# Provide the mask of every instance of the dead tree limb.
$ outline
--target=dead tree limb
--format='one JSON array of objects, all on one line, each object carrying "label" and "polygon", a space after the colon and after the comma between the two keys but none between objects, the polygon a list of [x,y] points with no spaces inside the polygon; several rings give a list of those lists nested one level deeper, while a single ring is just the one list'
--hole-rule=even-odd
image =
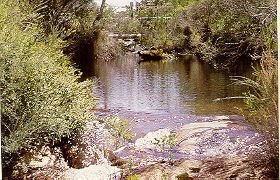
[{"label": "dead tree limb", "polygon": [[102,0],[102,2],[96,17],[93,23],[93,27],[94,26],[102,19],[105,6],[106,2],[106,0]]}]

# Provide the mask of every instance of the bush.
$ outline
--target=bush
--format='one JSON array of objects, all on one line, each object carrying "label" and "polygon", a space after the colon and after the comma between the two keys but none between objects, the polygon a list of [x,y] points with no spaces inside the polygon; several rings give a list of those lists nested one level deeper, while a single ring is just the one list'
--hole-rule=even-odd
[{"label": "bush", "polygon": [[277,39],[276,26],[276,1],[264,1],[256,0],[248,2],[244,1],[222,0],[223,1],[207,0],[185,10],[185,21],[190,24],[195,36],[198,37],[199,41],[193,41],[193,46],[196,47],[196,52],[200,54],[203,59],[210,62],[215,65],[219,65],[222,67],[230,68],[235,65],[238,65],[239,61],[244,59],[249,60],[252,55],[256,55],[261,56],[263,51],[272,48],[273,51],[277,51],[276,46]]},{"label": "bush", "polygon": [[250,87],[250,92],[245,93],[246,98],[245,103],[250,113],[249,120],[251,120],[253,124],[255,124],[259,129],[269,133],[270,135],[274,135],[275,138],[278,138],[278,130],[279,126],[278,121],[278,66],[277,61],[270,51],[263,54],[260,63],[260,67],[256,68],[253,74],[254,76],[254,80],[249,78],[241,77],[235,82],[245,85]]},{"label": "bush", "polygon": [[107,124],[112,135],[114,136],[115,140],[115,147],[116,149],[120,147],[118,146],[123,144],[121,144],[122,142],[124,143],[127,141],[132,139],[134,135],[130,132],[131,130],[129,126],[129,124],[128,120],[119,118],[120,117],[109,117],[105,119],[105,123]]},{"label": "bush", "polygon": [[[91,81],[78,82],[79,74],[77,70],[70,66],[69,59],[61,52],[63,41],[52,35],[45,37],[39,26],[33,23],[28,23],[24,22],[27,15],[21,11],[17,1],[4,1],[0,0],[0,67],[2,71],[0,76],[1,92],[1,131],[2,150],[5,156],[16,155],[23,149],[27,150],[34,147],[59,141],[62,137],[66,137],[82,129],[84,122],[90,118],[89,110],[94,106],[93,98],[90,89]],[[28,15],[36,15],[30,11]],[[4,158],[4,165],[8,162]],[[41,17],[37,15],[37,18]]]},{"label": "bush", "polygon": [[30,0],[25,0],[20,3],[21,10],[28,12],[32,9],[40,14],[40,22],[35,19],[30,18],[28,19],[36,22],[40,23],[43,28],[45,34],[54,34],[56,28],[66,31],[70,29],[74,29],[81,32],[89,27],[92,27],[92,23],[97,13],[97,4],[92,2],[89,0],[42,0],[38,1]]},{"label": "bush", "polygon": [[279,148],[279,124],[278,117],[279,119],[278,102],[278,63],[275,57],[272,53],[268,51],[262,55],[259,68],[255,68],[254,75],[254,79],[251,79],[243,77],[239,77],[236,82],[239,84],[245,85],[250,87],[250,92],[245,93],[245,102],[247,109],[242,110],[244,115],[248,117],[248,121],[250,122],[259,130],[265,135],[269,146],[269,157],[268,157],[271,162],[271,170],[275,171],[277,175],[279,167],[278,165],[279,161],[279,154],[278,156]]}]

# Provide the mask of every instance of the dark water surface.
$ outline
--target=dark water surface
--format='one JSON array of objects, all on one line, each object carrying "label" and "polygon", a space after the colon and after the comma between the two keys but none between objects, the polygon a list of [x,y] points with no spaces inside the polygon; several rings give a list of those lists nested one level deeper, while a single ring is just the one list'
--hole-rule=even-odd
[{"label": "dark water surface", "polygon": [[[217,98],[221,98],[242,96],[242,92],[247,91],[239,86],[233,85],[230,76],[234,75],[239,76],[246,76],[245,73],[250,74],[250,66],[239,66],[240,69],[232,73],[221,71],[217,71],[204,62],[190,56],[186,56],[169,61],[158,61],[138,63],[136,54],[129,54],[117,60],[106,62],[99,62],[95,63],[94,68],[95,81],[93,89],[94,95],[100,98],[96,108],[92,111],[99,117],[116,116],[127,119],[133,128],[132,131],[135,135],[131,142],[135,143],[127,143],[115,152],[118,157],[125,160],[132,160],[139,168],[143,166],[147,168],[148,162],[158,162],[165,158],[166,162],[172,153],[173,155],[173,160],[196,160],[203,161],[203,166],[198,168],[206,169],[206,173],[219,169],[223,173],[228,170],[228,177],[236,177],[231,174],[238,172],[254,177],[254,167],[267,167],[263,163],[267,161],[268,153],[268,147],[264,137],[260,134],[246,121],[244,117],[238,115],[239,111],[235,108],[240,108],[244,105],[242,99],[215,101]],[[160,139],[163,131],[156,131],[162,128],[167,128],[172,132],[176,131],[176,146],[172,149],[165,148],[162,152],[151,146],[157,145],[152,140]],[[247,158],[258,159],[258,162],[249,161]],[[213,170],[212,162],[218,163]]]},{"label": "dark water surface", "polygon": [[[185,124],[199,120],[200,121],[210,116],[223,115],[236,115],[239,111],[235,108],[239,108],[244,105],[242,99],[232,100],[214,101],[215,99],[236,96],[241,96],[244,90],[239,86],[233,85],[229,75],[241,75],[245,74],[238,71],[231,74],[227,72],[216,71],[207,64],[192,56],[186,56],[169,61],[159,61],[145,62],[138,64],[136,54],[129,54],[120,59],[108,62],[99,62],[94,65],[95,85],[93,88],[94,94],[100,98],[98,103],[96,109],[102,109],[101,116],[104,111],[111,115],[119,115],[129,120],[139,136],[151,131],[161,128],[167,128],[176,129]],[[240,67],[243,73],[246,67]]]},{"label": "dark water surface", "polygon": [[242,100],[226,100],[215,102],[214,99],[235,96],[241,96],[244,89],[231,83],[230,75],[243,75],[239,72],[232,74],[225,72],[218,72],[205,63],[200,61],[194,57],[189,56],[171,61],[161,61],[145,62],[138,64],[135,55],[128,55],[120,59],[109,62],[105,62],[95,63],[94,72],[96,79],[94,90],[94,95],[101,97],[97,108],[116,110],[124,110],[136,112],[143,112],[156,114],[169,113],[193,115],[228,115],[237,113],[235,107],[240,107],[244,104]]}]

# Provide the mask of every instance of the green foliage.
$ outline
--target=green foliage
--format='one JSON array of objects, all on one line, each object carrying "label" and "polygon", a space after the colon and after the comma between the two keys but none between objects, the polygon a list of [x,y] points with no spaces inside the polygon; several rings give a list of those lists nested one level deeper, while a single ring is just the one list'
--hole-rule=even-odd
[{"label": "green foliage", "polygon": [[256,0],[248,2],[244,1],[222,0],[224,1],[208,0],[190,7],[185,12],[185,21],[192,26],[193,32],[193,36],[195,36],[198,41],[193,41],[193,47],[196,47],[195,51],[200,54],[203,59],[223,68],[229,68],[239,63],[240,60],[245,59],[250,59],[251,55],[257,55],[261,56],[263,50],[272,49],[276,51],[277,36],[275,23],[276,17],[276,1],[264,1]]},{"label": "green foliage", "polygon": [[250,87],[251,91],[244,94],[246,98],[245,103],[250,113],[249,115],[249,119],[252,123],[256,125],[256,127],[265,132],[268,132],[275,137],[274,138],[278,139],[278,129],[279,127],[278,120],[278,66],[277,61],[274,56],[271,52],[268,52],[263,54],[260,65],[259,67],[255,69],[254,76],[256,78],[252,79],[241,77],[237,78],[236,81],[239,84],[246,85]]},{"label": "green foliage", "polygon": [[169,163],[172,164],[174,163],[174,158],[175,146],[177,145],[176,138],[176,134],[170,134],[167,138],[167,145],[168,145],[170,150],[169,151]]},{"label": "green foliage", "polygon": [[124,16],[128,17],[127,13],[120,13],[116,16],[117,18],[115,21],[116,25],[114,30],[120,33],[142,33],[141,44],[151,47],[161,48],[166,51],[170,51],[174,49],[174,47],[181,43],[182,39],[184,39],[184,35],[178,33],[178,29],[180,29],[178,19],[175,19],[175,14],[179,12],[183,9],[184,3],[183,1],[174,2],[164,1],[155,1],[156,7],[147,6],[143,3],[134,13],[134,18],[123,18]]},{"label": "green foliage", "polygon": [[136,175],[131,175],[126,178],[126,180],[139,180],[140,179],[140,175],[134,174]]},{"label": "green foliage", "polygon": [[[258,108],[259,110],[259,106],[261,102],[260,99],[249,91],[248,92],[244,92],[243,94],[245,98],[246,97],[244,100],[244,102],[249,110],[251,114],[252,115],[256,115],[257,113]],[[246,78],[246,82],[248,82],[251,80],[247,79]]]},{"label": "green foliage", "polygon": [[111,31],[118,33],[127,34],[136,34],[140,33],[141,25],[138,19],[123,18],[123,16],[126,16],[126,14],[119,14],[114,21],[114,23],[113,27]]},{"label": "green foliage", "polygon": [[262,29],[261,33],[259,34],[259,38],[263,39],[265,44],[266,49],[272,51],[274,53],[275,53],[279,50],[276,49],[278,48],[277,41],[277,18],[274,18],[272,22],[270,24],[266,24]]},{"label": "green foliage", "polygon": [[[53,34],[53,32],[56,32],[56,29],[63,31],[63,29],[67,31],[73,29],[80,31],[80,32],[88,27],[87,21],[92,23],[94,19],[89,19],[90,15],[94,14],[96,17],[97,10],[97,6],[89,0],[44,0],[36,1],[30,0],[26,0],[21,3],[21,9],[27,11],[31,9],[35,10],[36,12],[40,14],[40,21],[37,21],[43,27],[46,34]],[[37,19],[29,19],[31,20],[36,22]],[[92,26],[92,24],[89,25]]]},{"label": "green foliage", "polygon": [[56,36],[59,32],[46,37],[42,32],[42,30],[36,23],[26,22],[24,18],[32,15],[40,19],[40,15],[31,12],[24,11],[19,7],[23,5],[16,1],[4,1],[0,0],[0,65],[1,73],[0,77],[1,91],[1,118],[2,132],[1,137],[3,153],[7,155],[12,153],[17,154],[20,150],[57,142],[63,137],[69,136],[74,133],[82,130],[83,125],[90,117],[89,111],[94,104],[90,89],[91,81],[78,82],[79,76],[77,70],[70,66],[69,59],[63,54],[61,49],[64,42]]},{"label": "green foliage", "polygon": [[105,28],[109,29],[107,26],[111,24],[113,16],[113,8],[105,6],[101,14],[100,9],[97,4],[97,3],[90,0],[43,0],[37,1],[29,0],[25,0],[23,4],[26,5],[20,9],[33,9],[40,14],[40,21],[37,21],[36,18],[27,18],[31,21],[41,25],[45,35],[53,34],[65,41],[67,44],[63,50],[64,54],[68,55],[71,59],[83,73],[83,76],[91,75],[92,71],[93,60],[98,59],[107,60],[119,54],[115,53],[118,49],[113,47],[111,39],[109,40],[104,38],[102,30]]},{"label": "green foliage", "polygon": [[[276,1],[263,1],[259,0],[245,1],[224,0],[220,1],[216,0],[193,0],[189,1],[173,0],[166,0],[162,1],[154,1],[154,6],[146,5],[144,1],[135,13],[136,19],[129,19],[128,22],[138,22],[137,27],[133,32],[140,32],[143,36],[141,43],[147,46],[159,48],[169,51],[175,50],[181,52],[190,52],[198,54],[203,59],[211,63],[218,68],[230,68],[237,65],[243,59],[250,59],[252,55],[257,55],[261,56],[263,50],[272,50],[275,55],[277,51],[276,14]],[[188,28],[188,33],[185,32]]]},{"label": "green foliage", "polygon": [[159,139],[155,139],[156,141],[155,145],[159,146],[160,149],[164,156],[164,154],[165,150],[168,149],[169,155],[169,163],[172,164],[174,163],[174,157],[175,147],[177,144],[176,138],[176,134],[174,133],[169,133],[171,134],[167,134],[163,136],[163,137]]},{"label": "green foliage", "polygon": [[275,172],[278,173],[279,151],[279,130],[278,91],[278,63],[275,57],[272,53],[268,51],[262,55],[260,62],[260,66],[255,69],[254,75],[254,79],[251,79],[243,77],[238,77],[237,83],[249,86],[252,91],[244,94],[246,98],[244,102],[245,102],[247,109],[243,109],[242,111],[244,114],[253,125],[265,135],[269,146],[269,156],[268,158],[274,162],[272,168],[274,168]]},{"label": "green foliage", "polygon": [[105,121],[109,127],[109,131],[110,130],[112,135],[116,138],[115,141],[116,150],[118,148],[122,141],[125,142],[128,140],[132,139],[135,136],[130,132],[131,130],[129,127],[129,123],[127,120],[119,118],[120,117],[108,117],[110,118],[106,118]]}]

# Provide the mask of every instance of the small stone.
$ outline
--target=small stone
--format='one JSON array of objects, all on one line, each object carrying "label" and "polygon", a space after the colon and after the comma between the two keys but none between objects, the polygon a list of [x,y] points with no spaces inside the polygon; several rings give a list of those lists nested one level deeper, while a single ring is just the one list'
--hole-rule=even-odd
[{"label": "small stone", "polygon": [[189,168],[191,173],[199,173],[200,169],[200,168],[191,167]]},{"label": "small stone", "polygon": [[41,161],[38,161],[32,160],[29,164],[30,167],[35,169],[40,168],[47,166],[50,160],[50,157],[44,156]]}]

